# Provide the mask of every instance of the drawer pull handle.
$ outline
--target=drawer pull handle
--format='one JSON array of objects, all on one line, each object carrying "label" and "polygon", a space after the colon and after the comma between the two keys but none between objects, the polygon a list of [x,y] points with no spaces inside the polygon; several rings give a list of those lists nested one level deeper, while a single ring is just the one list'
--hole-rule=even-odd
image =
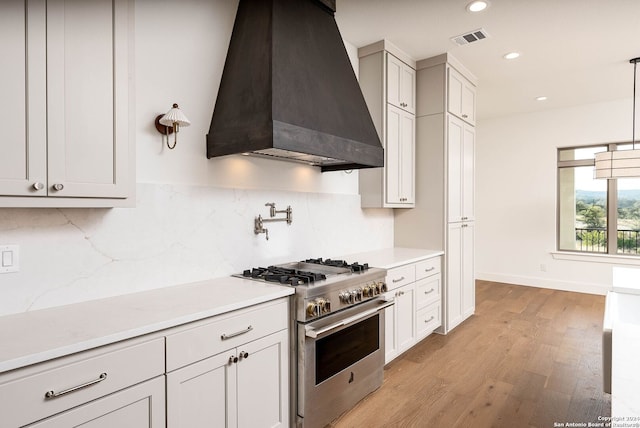
[{"label": "drawer pull handle", "polygon": [[429,323],[431,321],[435,319],[435,316],[431,316],[429,319],[424,321],[425,323]]},{"label": "drawer pull handle", "polygon": [[253,330],[253,328],[250,324],[246,329],[236,332],[228,334],[222,334],[221,336],[221,340],[225,340],[244,334],[249,332]]},{"label": "drawer pull handle", "polygon": [[404,280],[406,278],[403,276],[397,279],[392,279],[392,282],[396,283]]},{"label": "drawer pull handle", "polygon": [[106,380],[107,376],[107,373],[101,373],[98,378],[87,382],[80,385],[63,390],[59,392],[54,392],[56,391],[51,390],[45,393],[45,399],[51,399],[59,397],[76,391],[96,384]]},{"label": "drawer pull handle", "polygon": [[425,291],[424,294],[426,295],[431,293],[435,291],[435,289],[433,288],[428,291]]},{"label": "drawer pull handle", "polygon": [[435,267],[432,267],[425,269],[425,272],[429,272],[435,270]]}]

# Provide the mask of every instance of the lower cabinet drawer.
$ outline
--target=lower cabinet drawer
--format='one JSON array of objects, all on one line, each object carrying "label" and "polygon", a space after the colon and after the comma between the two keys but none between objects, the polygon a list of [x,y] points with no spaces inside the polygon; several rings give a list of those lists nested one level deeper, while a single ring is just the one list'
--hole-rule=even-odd
[{"label": "lower cabinet drawer", "polygon": [[419,309],[441,300],[441,275],[437,275],[416,281],[416,307]]},{"label": "lower cabinet drawer", "polygon": [[88,403],[30,425],[26,428],[51,428],[88,426],[95,427],[109,427],[162,428],[166,427],[165,418],[165,376],[161,376]]},{"label": "lower cabinet drawer", "polygon": [[228,316],[217,316],[214,321],[206,320],[196,323],[191,327],[166,336],[166,345],[167,373],[172,371],[248,342],[288,328],[288,299],[282,299],[272,303],[267,303],[230,313]]},{"label": "lower cabinet drawer", "polygon": [[387,290],[392,290],[406,285],[415,281],[415,267],[414,263],[409,265],[401,266],[396,268],[388,269],[386,278]]},{"label": "lower cabinet drawer", "polygon": [[419,340],[429,335],[436,329],[441,326],[441,304],[438,302],[417,311],[416,322],[416,331],[417,339]]},{"label": "lower cabinet drawer", "polygon": [[[164,374],[164,338],[158,338],[148,341],[135,343],[125,347],[121,345],[111,345],[9,372],[6,376],[0,376],[0,400],[3,410],[0,425],[10,427],[22,426],[56,414],[160,375]],[[9,376],[11,380],[3,383]]]},{"label": "lower cabinet drawer", "polygon": [[416,279],[425,278],[437,274],[441,272],[441,257],[436,257],[425,260],[416,263]]}]

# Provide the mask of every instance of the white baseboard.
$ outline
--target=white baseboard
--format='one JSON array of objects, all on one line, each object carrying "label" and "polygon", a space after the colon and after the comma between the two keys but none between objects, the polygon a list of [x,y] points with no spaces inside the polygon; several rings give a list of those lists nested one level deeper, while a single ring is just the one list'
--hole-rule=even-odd
[{"label": "white baseboard", "polygon": [[476,272],[476,279],[497,282],[557,290],[577,292],[591,294],[604,295],[611,290],[611,286],[600,284],[552,280],[543,278],[520,276],[509,275],[481,272]]}]

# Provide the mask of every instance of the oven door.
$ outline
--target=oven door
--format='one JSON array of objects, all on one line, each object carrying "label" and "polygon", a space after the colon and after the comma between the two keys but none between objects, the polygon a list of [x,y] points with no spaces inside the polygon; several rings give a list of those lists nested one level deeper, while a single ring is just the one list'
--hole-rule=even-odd
[{"label": "oven door", "polygon": [[381,386],[383,380],[385,309],[395,303],[377,299],[307,324],[298,323],[298,389],[297,406],[300,425],[307,427],[322,427],[351,407],[368,394]]}]

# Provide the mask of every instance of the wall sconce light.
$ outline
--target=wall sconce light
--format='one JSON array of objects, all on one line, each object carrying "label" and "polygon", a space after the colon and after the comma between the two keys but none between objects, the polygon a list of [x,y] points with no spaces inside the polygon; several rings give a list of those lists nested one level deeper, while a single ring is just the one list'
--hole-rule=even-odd
[{"label": "wall sconce light", "polygon": [[[179,109],[178,104],[174,103],[171,109],[165,115],[158,115],[155,120],[155,126],[158,131],[167,137],[167,145],[169,149],[174,149],[177,143],[177,134],[179,131],[180,126],[186,127],[190,125],[190,122],[183,112]],[[174,141],[173,145],[170,145],[169,140],[169,135],[174,133]]]}]

